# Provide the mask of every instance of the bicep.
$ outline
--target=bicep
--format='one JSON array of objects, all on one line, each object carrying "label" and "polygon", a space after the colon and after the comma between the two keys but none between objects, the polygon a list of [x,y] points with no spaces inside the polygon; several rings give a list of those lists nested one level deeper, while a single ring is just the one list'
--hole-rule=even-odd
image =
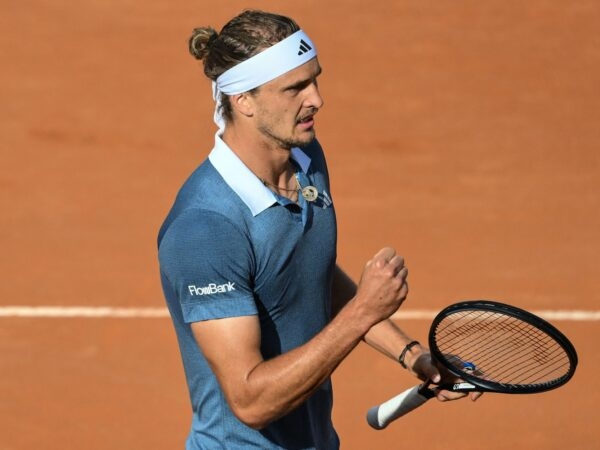
[{"label": "bicep", "polygon": [[258,366],[263,360],[260,350],[261,339],[259,321],[257,315],[251,315],[196,322],[191,325],[194,336],[197,342],[219,382],[229,402],[232,407],[244,400],[244,387],[252,370]]}]

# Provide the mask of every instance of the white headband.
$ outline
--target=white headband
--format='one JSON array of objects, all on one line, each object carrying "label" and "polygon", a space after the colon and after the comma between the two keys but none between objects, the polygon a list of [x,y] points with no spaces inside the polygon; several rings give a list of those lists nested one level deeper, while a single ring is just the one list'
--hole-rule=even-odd
[{"label": "white headband", "polygon": [[317,56],[317,52],[313,43],[303,31],[299,30],[281,41],[231,68],[219,76],[216,81],[212,83],[213,91],[213,96],[216,106],[214,119],[220,130],[224,129],[225,123],[221,113],[221,93],[228,95],[234,95],[244,93],[262,85],[300,66]]}]

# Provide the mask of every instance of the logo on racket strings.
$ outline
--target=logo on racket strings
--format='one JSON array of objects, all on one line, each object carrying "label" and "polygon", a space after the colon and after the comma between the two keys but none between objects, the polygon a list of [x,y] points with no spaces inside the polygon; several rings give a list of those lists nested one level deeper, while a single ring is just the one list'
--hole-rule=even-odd
[{"label": "logo on racket strings", "polygon": [[195,285],[188,285],[188,289],[191,296],[200,296],[231,292],[231,291],[235,291],[235,283],[231,282],[228,282],[223,284],[218,285],[214,283],[210,283],[209,285],[202,287],[198,287]]}]

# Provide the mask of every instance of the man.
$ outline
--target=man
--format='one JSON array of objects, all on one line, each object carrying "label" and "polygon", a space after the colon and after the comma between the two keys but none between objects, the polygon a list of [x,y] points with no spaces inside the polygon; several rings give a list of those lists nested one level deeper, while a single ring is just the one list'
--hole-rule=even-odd
[{"label": "man", "polygon": [[[314,133],[315,116],[323,105],[317,83],[321,69],[314,44],[292,19],[259,11],[247,11],[234,18],[218,33],[210,27],[197,28],[190,39],[190,52],[204,63],[205,74],[212,80],[219,128],[210,157],[186,180],[159,234],[159,256],[163,288],[179,341],[193,409],[192,427],[187,442],[187,449],[337,449],[340,442],[331,422],[332,394],[330,374],[362,339],[392,359],[403,353],[403,363],[418,377],[438,382],[441,376],[431,363],[426,348],[410,344],[412,340],[388,319],[401,305],[407,294],[407,271],[403,259],[391,248],[383,248],[367,263],[357,287],[336,264],[336,222],[325,159]],[[438,393],[440,400],[460,397],[444,391]]]}]

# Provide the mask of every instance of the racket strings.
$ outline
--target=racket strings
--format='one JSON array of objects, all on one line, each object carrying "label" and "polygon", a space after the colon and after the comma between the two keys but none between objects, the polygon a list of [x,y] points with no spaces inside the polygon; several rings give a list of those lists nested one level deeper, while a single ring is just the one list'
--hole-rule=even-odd
[{"label": "racket strings", "polygon": [[[477,361],[477,365],[487,378],[492,378],[498,382],[525,383],[529,383],[542,378],[556,376],[553,372],[557,369],[551,365],[550,361],[556,362],[547,355],[542,362],[539,358],[532,357],[532,353],[529,348],[518,343],[515,345],[507,345],[506,341],[501,339],[496,339],[492,344],[497,347],[491,349],[489,345],[481,351],[472,353],[468,358]],[[451,349],[452,352],[465,353],[463,348]],[[518,379],[515,370],[516,366],[518,369]],[[561,364],[559,360],[558,364],[559,368]],[[558,357],[560,360],[560,353]]]},{"label": "racket strings", "polygon": [[570,361],[564,349],[550,336],[536,327],[515,317],[495,312],[481,311],[460,311],[445,318],[438,325],[435,335],[436,344],[442,354],[449,355],[453,365],[459,372],[463,370],[463,362],[468,361],[474,363],[477,369],[474,375],[482,379],[497,383],[519,385],[523,384],[549,383],[559,379],[567,374],[570,368]]},{"label": "racket strings", "polygon": [[[479,362],[480,368],[482,364],[489,367],[489,360],[496,360],[508,362],[503,366],[510,367],[517,363],[524,374],[529,372],[528,367],[522,364],[522,361],[529,361],[532,357],[535,364],[530,364],[537,367],[540,364],[548,363],[552,360],[548,349],[543,346],[553,342],[553,340],[548,340],[547,336],[521,322],[517,322],[517,331],[522,334],[514,335],[515,330],[513,326],[515,322],[508,323],[510,333],[504,335],[505,339],[499,339],[499,336],[492,335],[487,346],[479,344],[479,352],[472,353],[472,358],[476,358]],[[532,340],[530,335],[523,334],[523,329],[527,329],[527,331],[545,338],[544,345],[540,344],[538,341]],[[451,351],[464,352],[463,347],[456,347]],[[505,331],[507,327],[495,327],[497,332],[499,330]],[[489,348],[494,346],[502,350],[493,351]],[[497,377],[501,377],[502,373],[499,373]],[[506,318],[500,319],[506,322]],[[503,367],[501,364],[497,367]],[[527,337],[525,340],[523,336]]]},{"label": "racket strings", "polygon": [[[498,320],[503,320],[503,323],[496,324],[495,333],[491,331],[491,327],[474,327],[474,329],[483,333],[489,333],[484,342],[478,342],[458,341],[463,342],[463,346],[454,347],[452,351],[464,352],[466,347],[470,345],[477,344],[478,351],[473,353],[473,357],[488,362],[488,359],[501,357],[502,359],[509,353],[513,354],[513,359],[518,359],[520,352],[529,357],[532,350],[534,360],[539,364],[543,364],[551,360],[550,347],[555,343],[553,339],[538,330],[523,322],[508,321],[506,317],[499,317]],[[489,349],[495,347],[501,349],[494,352]]]}]

